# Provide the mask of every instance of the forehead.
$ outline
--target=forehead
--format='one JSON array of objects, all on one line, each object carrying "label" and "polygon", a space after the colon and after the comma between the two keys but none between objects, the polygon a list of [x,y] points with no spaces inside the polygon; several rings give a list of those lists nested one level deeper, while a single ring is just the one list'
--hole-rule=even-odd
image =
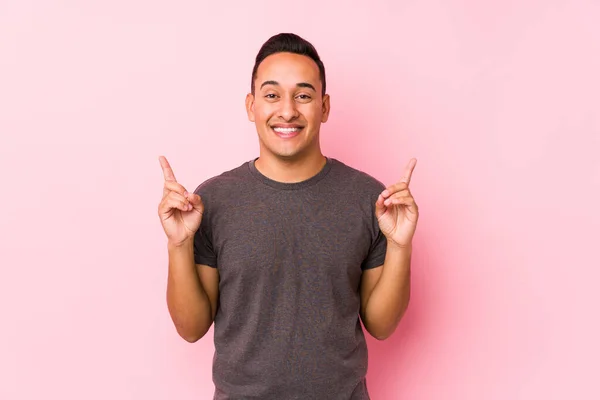
[{"label": "forehead", "polygon": [[277,81],[282,85],[295,85],[300,82],[312,83],[315,88],[321,84],[319,70],[317,65],[310,57],[302,55],[290,53],[276,53],[265,58],[259,66],[257,71],[256,82],[258,87],[263,82],[269,80]]}]

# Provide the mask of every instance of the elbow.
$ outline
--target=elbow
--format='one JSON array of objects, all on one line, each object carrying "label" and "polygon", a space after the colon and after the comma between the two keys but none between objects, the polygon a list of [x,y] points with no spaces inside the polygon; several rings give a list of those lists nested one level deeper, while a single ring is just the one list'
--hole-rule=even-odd
[{"label": "elbow", "polygon": [[203,338],[206,332],[203,333],[199,332],[184,332],[180,330],[178,330],[178,332],[179,336],[189,343],[194,343],[198,341]]},{"label": "elbow", "polygon": [[194,343],[198,341],[203,338],[206,334],[210,328],[183,326],[179,325],[178,327],[176,324],[176,330],[179,336],[187,342],[190,343]]},{"label": "elbow", "polygon": [[393,328],[391,329],[385,330],[381,330],[375,331],[377,330],[369,331],[369,332],[372,337],[379,341],[383,341],[389,338],[393,333],[395,329]]},{"label": "elbow", "polygon": [[383,341],[386,340],[393,334],[394,330],[390,330],[389,332],[385,332],[377,334],[374,335],[374,338],[379,341]]},{"label": "elbow", "polygon": [[391,324],[372,318],[374,316],[367,317],[367,315],[361,312],[361,318],[365,329],[369,334],[372,337],[379,341],[386,340],[393,332],[396,326],[391,326]]},{"label": "elbow", "polygon": [[389,338],[393,333],[395,329],[395,326],[385,326],[389,324],[379,324],[372,322],[374,321],[369,321],[363,320],[364,327],[371,337],[379,341],[383,341]]},{"label": "elbow", "polygon": [[180,333],[180,335],[186,342],[191,343],[195,343],[203,337],[199,335],[181,335]]},{"label": "elbow", "polygon": [[368,321],[364,325],[369,334],[374,338],[379,341],[383,341],[391,337],[396,330],[400,322],[403,318],[406,311],[406,307],[401,310],[396,317],[386,316],[385,318],[381,318],[377,320],[367,320],[363,319],[363,322]]},{"label": "elbow", "polygon": [[205,315],[195,315],[185,314],[181,312],[177,312],[174,308],[170,308],[170,316],[177,334],[188,343],[195,343],[204,337],[209,330],[213,322],[213,320]]}]

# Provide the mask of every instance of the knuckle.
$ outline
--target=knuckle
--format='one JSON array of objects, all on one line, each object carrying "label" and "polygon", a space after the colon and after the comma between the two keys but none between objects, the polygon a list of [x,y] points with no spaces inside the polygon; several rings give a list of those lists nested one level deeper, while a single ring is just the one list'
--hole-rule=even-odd
[{"label": "knuckle", "polygon": [[176,182],[172,181],[168,181],[166,182],[165,183],[165,188],[171,191],[177,192],[182,194],[185,192],[185,188],[180,184]]},{"label": "knuckle", "polygon": [[158,213],[162,214],[163,213],[167,210],[168,206],[168,202],[164,201],[161,201],[158,205],[157,209]]}]

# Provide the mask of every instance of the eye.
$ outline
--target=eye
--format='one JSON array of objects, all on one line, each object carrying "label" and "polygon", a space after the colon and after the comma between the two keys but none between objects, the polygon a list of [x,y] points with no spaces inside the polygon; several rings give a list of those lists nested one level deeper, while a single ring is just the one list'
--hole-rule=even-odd
[{"label": "eye", "polygon": [[297,98],[303,101],[308,101],[312,98],[309,95],[305,94],[301,94],[297,96]]},{"label": "eye", "polygon": [[265,97],[265,98],[270,99],[275,99],[277,96],[275,94],[271,93],[270,94],[266,94]]}]

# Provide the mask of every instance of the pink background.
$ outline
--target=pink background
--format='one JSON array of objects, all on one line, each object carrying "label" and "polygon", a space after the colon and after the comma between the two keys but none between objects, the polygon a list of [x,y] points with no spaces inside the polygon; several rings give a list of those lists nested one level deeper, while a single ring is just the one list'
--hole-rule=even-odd
[{"label": "pink background", "polygon": [[193,346],[178,338],[165,307],[166,243],[156,212],[163,182],[157,156],[167,155],[180,182],[190,189],[206,179],[256,156],[258,147],[253,125],[247,121],[243,105],[254,57],[263,40],[280,31],[295,31],[314,43],[325,61],[333,113],[322,131],[324,152],[392,184],[411,156],[419,159],[411,185],[422,214],[415,241],[413,296],[409,311],[391,340],[369,342],[371,357],[369,384],[373,399],[598,399],[600,268],[600,4],[596,1],[432,1],[367,1],[352,7],[341,1],[323,2],[239,1],[231,12],[223,2],[115,0],[94,2],[5,0],[0,2],[0,169],[2,176],[0,239],[0,399],[17,399],[208,399],[211,395],[212,332]]}]

